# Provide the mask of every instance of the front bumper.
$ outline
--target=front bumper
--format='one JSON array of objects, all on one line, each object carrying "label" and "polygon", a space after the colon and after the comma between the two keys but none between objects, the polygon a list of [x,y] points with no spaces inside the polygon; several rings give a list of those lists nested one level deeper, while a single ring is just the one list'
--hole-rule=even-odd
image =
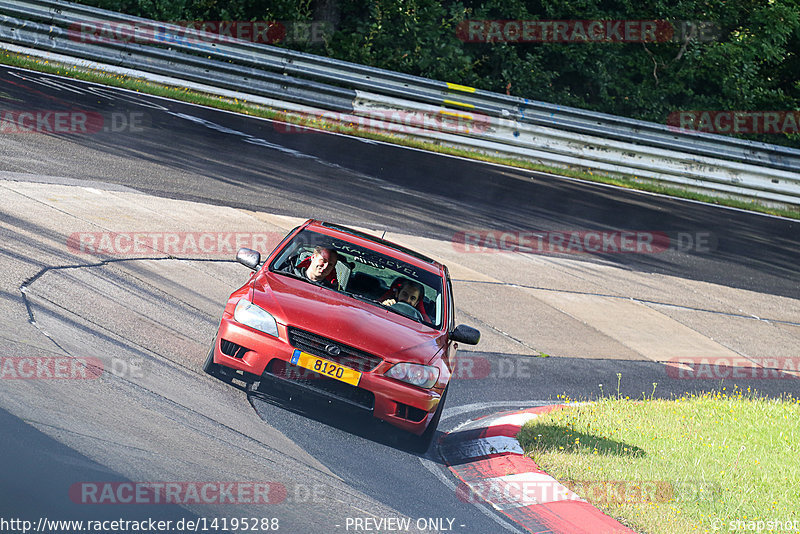
[{"label": "front bumper", "polygon": [[[265,376],[277,377],[284,383],[294,384],[301,388],[312,389],[316,393],[338,401],[348,402],[348,398],[358,399],[356,404],[371,411],[374,417],[385,421],[403,430],[419,435],[423,433],[432,418],[441,398],[440,391],[426,390],[383,376],[392,364],[383,361],[370,371],[363,371],[357,387],[334,380],[317,373],[291,365],[290,361],[295,348],[288,343],[289,335],[285,325],[278,324],[279,338],[254,330],[223,316],[214,345],[214,359],[215,363],[258,377]],[[323,353],[317,356],[327,358]],[[352,388],[359,391],[351,391],[346,388]]]}]

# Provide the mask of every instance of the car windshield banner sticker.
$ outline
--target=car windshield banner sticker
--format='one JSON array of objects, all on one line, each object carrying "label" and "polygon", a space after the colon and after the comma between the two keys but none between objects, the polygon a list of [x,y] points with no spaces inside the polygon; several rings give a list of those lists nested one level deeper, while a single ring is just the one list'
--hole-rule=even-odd
[{"label": "car windshield banner sticker", "polygon": [[351,255],[353,260],[366,265],[381,269],[388,268],[415,278],[419,278],[417,271],[407,264],[373,253],[355,247],[347,243],[337,242],[333,242],[332,245],[338,251]]}]

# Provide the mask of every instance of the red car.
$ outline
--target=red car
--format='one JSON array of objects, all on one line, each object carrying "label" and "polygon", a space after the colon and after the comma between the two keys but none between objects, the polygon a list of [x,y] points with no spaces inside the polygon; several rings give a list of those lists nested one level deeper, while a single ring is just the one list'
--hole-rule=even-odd
[{"label": "red car", "polygon": [[481,333],[465,325],[455,326],[452,286],[446,266],[403,247],[350,228],[311,220],[290,232],[262,264],[259,252],[240,248],[237,260],[255,271],[244,286],[232,293],[224,310],[218,332],[203,368],[207,373],[221,378],[235,376],[250,380],[273,379],[335,399],[372,413],[375,417],[411,433],[427,448],[441,417],[458,342],[476,345]]}]

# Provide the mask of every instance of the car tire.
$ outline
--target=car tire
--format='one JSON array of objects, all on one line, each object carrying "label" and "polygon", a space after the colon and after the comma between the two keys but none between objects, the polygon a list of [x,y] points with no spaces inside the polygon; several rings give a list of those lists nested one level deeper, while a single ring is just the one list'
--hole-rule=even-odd
[{"label": "car tire", "polygon": [[435,435],[443,412],[445,402],[449,385],[445,390],[441,398],[434,415],[425,431],[419,436],[413,436],[411,440],[411,448],[416,452],[423,454],[429,449]]},{"label": "car tire", "polygon": [[214,362],[214,350],[216,342],[216,338],[211,346],[204,364],[203,365],[203,371],[208,374],[217,378],[222,378],[224,375],[223,366]]}]

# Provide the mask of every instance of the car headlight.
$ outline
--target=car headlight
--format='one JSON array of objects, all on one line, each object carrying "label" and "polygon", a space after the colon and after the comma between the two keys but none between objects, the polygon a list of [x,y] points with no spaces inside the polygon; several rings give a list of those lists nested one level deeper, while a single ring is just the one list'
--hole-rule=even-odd
[{"label": "car headlight", "polygon": [[260,331],[273,336],[278,337],[278,332],[276,320],[272,315],[263,309],[245,299],[241,299],[237,304],[234,311],[234,319],[240,323]]},{"label": "car headlight", "polygon": [[424,388],[430,388],[437,382],[439,375],[439,369],[436,367],[411,363],[398,363],[388,370],[384,375],[410,384]]}]

